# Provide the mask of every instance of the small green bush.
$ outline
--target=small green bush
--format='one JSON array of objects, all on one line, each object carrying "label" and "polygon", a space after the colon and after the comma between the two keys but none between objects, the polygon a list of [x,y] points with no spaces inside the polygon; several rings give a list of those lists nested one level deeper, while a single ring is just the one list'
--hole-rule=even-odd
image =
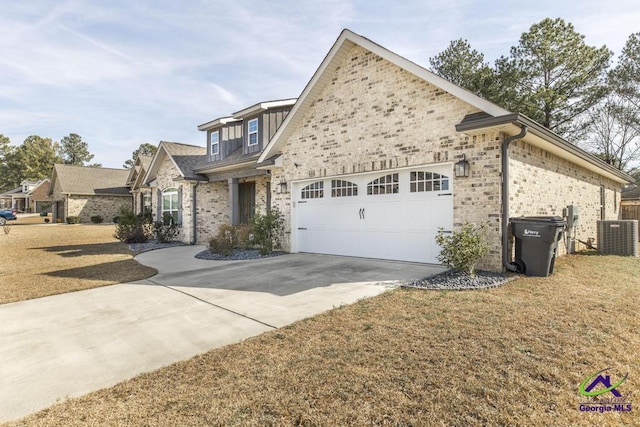
[{"label": "small green bush", "polygon": [[277,207],[273,207],[267,214],[256,213],[252,220],[251,229],[253,232],[254,242],[259,248],[261,255],[268,255],[275,249],[280,247],[280,240],[283,235],[284,229],[284,218],[283,216]]},{"label": "small green bush", "polygon": [[79,216],[67,216],[66,219],[67,224],[80,224],[81,222]]},{"label": "small green bush", "polygon": [[158,242],[163,243],[169,242],[174,240],[178,233],[178,225],[174,223],[172,215],[168,212],[164,212],[161,221],[153,222],[153,228],[155,237]]},{"label": "small green bush", "polygon": [[136,215],[130,208],[122,207],[117,218],[117,219],[114,237],[123,242],[128,243],[143,243],[147,241],[152,234],[152,219],[144,215]]},{"label": "small green bush", "polygon": [[95,224],[99,224],[104,222],[103,217],[99,215],[95,215],[97,216],[92,216],[90,217],[90,221]]},{"label": "small green bush", "polygon": [[[436,258],[451,268],[465,272],[471,276],[475,276],[476,266],[477,262],[489,252],[489,246],[486,240],[486,231],[487,223],[477,226],[466,221],[459,230],[454,231],[451,235],[446,235],[440,232],[436,237],[436,242],[442,248],[440,253]],[[444,230],[440,227],[439,231]]]}]

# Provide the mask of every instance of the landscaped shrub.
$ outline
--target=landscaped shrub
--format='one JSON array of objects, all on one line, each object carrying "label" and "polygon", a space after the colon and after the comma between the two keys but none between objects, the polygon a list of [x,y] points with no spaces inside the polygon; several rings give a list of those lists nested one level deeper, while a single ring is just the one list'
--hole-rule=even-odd
[{"label": "landscaped shrub", "polygon": [[123,242],[128,243],[143,243],[147,241],[152,234],[152,219],[144,215],[136,215],[130,208],[124,207],[119,211],[118,219],[115,230],[114,237]]},{"label": "landscaped shrub", "polygon": [[95,224],[99,224],[103,222],[103,217],[99,215],[95,215],[97,216],[91,216],[90,218],[91,222]]},{"label": "landscaped shrub", "polygon": [[284,227],[284,218],[283,216],[277,207],[274,207],[266,214],[257,213],[253,216],[251,229],[254,237],[254,242],[259,248],[261,255],[268,255],[276,248],[280,248],[280,240],[283,235]]},{"label": "landscaped shrub", "polygon": [[237,239],[236,247],[240,249],[248,249],[253,247],[253,234],[250,225],[239,225],[234,227],[236,232],[236,241]]},{"label": "landscaped shrub", "polygon": [[66,218],[66,222],[69,224],[80,224],[81,222],[79,216],[67,216]]},{"label": "landscaped shrub", "polygon": [[161,221],[153,222],[153,228],[155,237],[157,241],[161,243],[165,243],[171,241],[175,239],[178,233],[178,226],[174,223],[172,215],[168,212],[164,212]]},{"label": "landscaped shrub", "polygon": [[50,219],[48,218],[44,218],[44,222],[47,223],[51,222],[50,221]]},{"label": "landscaped shrub", "polygon": [[216,236],[209,241],[209,249],[211,252],[225,256],[229,256],[237,245],[238,241],[238,230],[233,226],[224,224],[219,227]]},{"label": "landscaped shrub", "polygon": [[[478,227],[466,221],[461,228],[448,235],[440,233],[436,236],[436,243],[442,247],[441,252],[436,258],[453,269],[460,270],[472,276],[475,276],[476,263],[489,252],[489,246],[486,240],[486,222]],[[438,231],[442,231],[441,227]]]}]

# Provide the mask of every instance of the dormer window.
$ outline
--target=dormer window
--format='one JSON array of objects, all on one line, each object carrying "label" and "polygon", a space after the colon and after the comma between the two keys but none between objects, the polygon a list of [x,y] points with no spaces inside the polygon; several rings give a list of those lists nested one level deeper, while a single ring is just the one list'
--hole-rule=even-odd
[{"label": "dormer window", "polygon": [[257,118],[255,119],[249,120],[248,125],[248,146],[253,146],[258,144],[258,120]]},{"label": "dormer window", "polygon": [[211,154],[212,156],[215,155],[219,154],[219,131],[215,131],[210,134]]}]

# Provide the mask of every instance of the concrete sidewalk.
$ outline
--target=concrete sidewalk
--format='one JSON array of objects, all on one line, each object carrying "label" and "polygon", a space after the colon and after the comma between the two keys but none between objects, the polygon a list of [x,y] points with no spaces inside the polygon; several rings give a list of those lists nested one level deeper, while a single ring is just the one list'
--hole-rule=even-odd
[{"label": "concrete sidewalk", "polygon": [[134,283],[117,285],[15,303],[0,305],[0,422],[15,419],[44,408],[68,397],[79,396],[196,355],[264,332],[345,304],[378,294],[399,281],[414,280],[442,271],[441,267],[416,264],[305,254],[294,254],[258,260],[225,262],[199,260],[192,257],[205,247],[183,246],[142,253],[136,258],[140,263],[158,268],[159,274],[150,279]]}]

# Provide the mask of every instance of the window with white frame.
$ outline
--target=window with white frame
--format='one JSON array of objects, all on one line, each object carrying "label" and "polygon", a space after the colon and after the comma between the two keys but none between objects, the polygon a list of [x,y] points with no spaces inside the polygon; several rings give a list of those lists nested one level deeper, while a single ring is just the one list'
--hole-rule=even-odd
[{"label": "window with white frame", "polygon": [[219,154],[219,131],[215,131],[210,134],[211,154],[211,155],[215,155]]},{"label": "window with white frame", "polygon": [[357,184],[349,181],[343,180],[332,180],[332,186],[331,197],[350,197],[358,195],[358,188]]},{"label": "window with white frame", "polygon": [[253,119],[248,122],[248,145],[250,146],[257,145],[258,143],[258,119],[256,118],[257,119]]},{"label": "window with white frame", "polygon": [[449,179],[447,176],[436,173],[423,171],[412,171],[410,174],[410,192],[414,193],[417,192],[446,191],[449,189]]},{"label": "window with white frame", "polygon": [[323,187],[324,183],[323,181],[319,181],[308,185],[301,189],[301,199],[307,199],[324,198],[324,191]]},{"label": "window with white frame", "polygon": [[174,224],[178,224],[178,220],[179,218],[178,214],[179,210],[178,191],[176,188],[170,188],[162,191],[162,217],[165,213],[169,213],[171,216]]},{"label": "window with white frame", "polygon": [[399,173],[394,173],[392,174],[384,175],[372,181],[367,184],[367,195],[391,194],[395,194],[399,192]]},{"label": "window with white frame", "polygon": [[144,194],[143,195],[143,212],[148,213],[146,212],[151,212],[152,206],[151,195],[150,193],[146,193]]}]

